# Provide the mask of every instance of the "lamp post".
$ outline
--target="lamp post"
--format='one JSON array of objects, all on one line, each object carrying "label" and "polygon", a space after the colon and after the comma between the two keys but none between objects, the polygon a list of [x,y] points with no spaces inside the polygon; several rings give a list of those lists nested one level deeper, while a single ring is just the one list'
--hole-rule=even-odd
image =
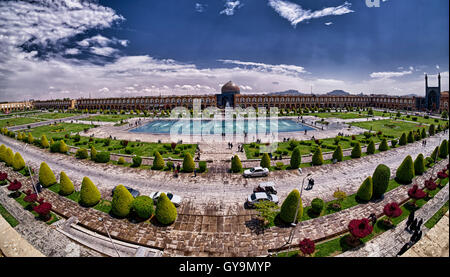
[{"label": "lamp post", "polygon": [[118,257],[120,257],[120,255],[117,249],[115,244],[112,239],[108,230],[104,222],[103,223],[103,218],[100,217],[98,218],[100,222],[102,222],[104,227],[107,232],[109,238],[114,247],[114,248],[117,253]]},{"label": "lamp post", "polygon": [[[289,254],[291,244],[293,239],[293,235],[296,227],[296,221],[300,205],[304,183],[305,179],[311,175],[311,173],[309,173],[303,178],[301,187],[299,201],[298,201],[296,210],[294,218],[292,223],[291,224],[292,228],[288,241],[289,246],[288,248],[288,252]],[[300,174],[302,172],[300,168],[299,169]]]}]

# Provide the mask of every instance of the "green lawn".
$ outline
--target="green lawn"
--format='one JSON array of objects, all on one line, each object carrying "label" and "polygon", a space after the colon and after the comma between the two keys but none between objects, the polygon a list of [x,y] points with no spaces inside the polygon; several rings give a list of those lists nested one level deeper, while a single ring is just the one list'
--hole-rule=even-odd
[{"label": "green lawn", "polygon": [[[438,124],[444,125],[449,121],[443,121],[445,120],[431,118],[425,119],[425,118],[420,116],[416,116],[410,115],[409,119],[407,116],[402,116],[400,119],[408,121],[414,121],[413,118],[417,118],[417,122],[430,125],[433,124],[436,126]],[[438,122],[435,121],[437,120]]]},{"label": "green lawn", "polygon": [[0,204],[0,215],[9,223],[12,228],[13,226],[13,228],[19,224],[19,223],[4,207]]},{"label": "green lawn", "polygon": [[362,122],[355,122],[350,124],[350,125],[359,127],[364,129],[371,130],[376,132],[380,131],[384,134],[393,136],[397,138],[401,136],[403,132],[404,133],[408,134],[409,131],[425,128],[428,130],[427,126],[420,123],[412,123],[388,119],[386,120],[382,120]]},{"label": "green lawn", "polygon": [[365,118],[370,117],[366,114],[361,113],[360,115],[358,112],[332,112],[330,113],[315,113],[310,115],[313,115],[320,118],[333,118],[346,119]]},{"label": "green lawn", "polygon": [[110,122],[119,122],[122,120],[126,120],[130,118],[139,117],[144,115],[139,115],[121,114],[115,115],[111,114],[109,115],[98,115],[89,117],[82,120],[91,121]]},{"label": "green lawn", "polygon": [[439,210],[438,212],[424,224],[426,227],[430,229],[434,227],[439,221],[447,212],[449,208],[449,201],[447,201]]},{"label": "green lawn", "polygon": [[41,114],[33,115],[33,117],[41,118],[46,119],[60,119],[70,117],[78,115],[74,113],[43,113]]},{"label": "green lawn", "polygon": [[12,118],[4,119],[0,120],[0,128],[13,126],[22,125],[38,122],[45,121],[40,119],[32,118],[20,117],[18,118]]},{"label": "green lawn", "polygon": [[61,123],[43,126],[34,128],[27,130],[27,134],[30,131],[34,138],[39,138],[39,140],[44,133],[49,141],[52,138],[63,138],[67,134],[76,133],[80,132],[81,136],[85,128],[92,128],[92,125],[81,124]]}]

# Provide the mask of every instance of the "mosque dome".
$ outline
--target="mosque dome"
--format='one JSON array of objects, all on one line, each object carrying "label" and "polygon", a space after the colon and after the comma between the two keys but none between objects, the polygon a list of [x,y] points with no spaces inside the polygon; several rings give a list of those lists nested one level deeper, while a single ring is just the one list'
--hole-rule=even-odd
[{"label": "mosque dome", "polygon": [[222,87],[221,92],[224,93],[240,93],[240,88],[235,84],[231,81],[229,81]]}]

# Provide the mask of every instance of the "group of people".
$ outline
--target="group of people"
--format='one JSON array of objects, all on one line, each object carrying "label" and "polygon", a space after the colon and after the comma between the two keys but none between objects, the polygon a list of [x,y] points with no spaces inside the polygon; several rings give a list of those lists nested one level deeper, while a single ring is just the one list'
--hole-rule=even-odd
[{"label": "group of people", "polygon": [[423,219],[418,220],[415,216],[414,211],[412,211],[409,215],[406,224],[406,230],[410,233],[412,233],[412,235],[409,242],[405,243],[404,245],[398,253],[397,256],[399,256],[403,254],[417,242],[422,238],[422,234],[421,227],[423,223]]},{"label": "group of people", "polygon": [[425,147],[426,147],[427,141],[425,140],[422,141],[422,146]]}]

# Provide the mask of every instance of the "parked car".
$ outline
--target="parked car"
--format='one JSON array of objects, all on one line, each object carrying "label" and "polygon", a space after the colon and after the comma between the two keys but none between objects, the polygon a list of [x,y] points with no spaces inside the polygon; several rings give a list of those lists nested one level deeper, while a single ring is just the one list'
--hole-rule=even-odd
[{"label": "parked car", "polygon": [[[180,196],[172,194],[173,193],[168,192],[164,192],[172,203],[177,207],[180,206],[182,200]],[[162,192],[153,192],[148,196],[153,199],[154,203],[156,204]]]},{"label": "parked car", "polygon": [[275,195],[264,192],[257,192],[252,194],[248,197],[246,202],[249,207],[254,207],[254,204],[264,201],[268,201],[278,204],[279,200],[277,196]]},{"label": "parked car", "polygon": [[[140,192],[132,188],[125,186],[125,187],[131,194],[134,198],[138,197],[140,194]],[[115,195],[114,194],[114,192],[117,187],[117,185],[112,191],[112,195],[111,196]]]},{"label": "parked car", "polygon": [[269,172],[269,170],[268,168],[256,167],[244,171],[243,176],[246,177],[264,177],[268,176]]},{"label": "parked car", "polygon": [[265,183],[261,183],[256,187],[254,188],[253,192],[267,192],[267,193],[276,195],[277,193],[276,189],[275,188],[275,183],[273,182],[263,182]]}]

